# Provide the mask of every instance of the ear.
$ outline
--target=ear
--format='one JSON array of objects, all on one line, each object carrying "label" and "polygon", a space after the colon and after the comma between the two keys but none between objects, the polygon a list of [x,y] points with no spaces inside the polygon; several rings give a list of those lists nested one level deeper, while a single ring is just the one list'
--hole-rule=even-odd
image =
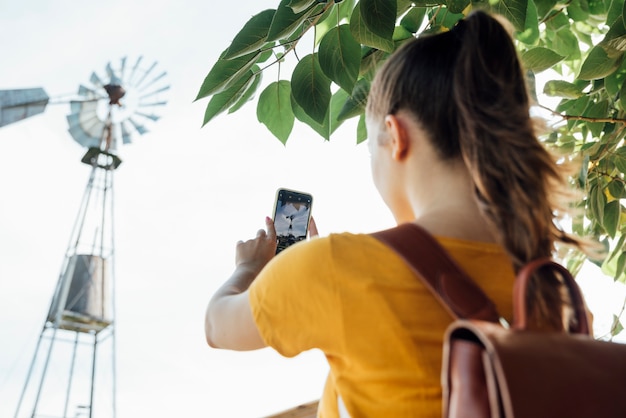
[{"label": "ear", "polygon": [[397,161],[403,161],[408,154],[410,143],[408,133],[402,120],[395,115],[387,115],[385,118],[385,125],[390,139],[390,143],[392,150],[392,158]]}]

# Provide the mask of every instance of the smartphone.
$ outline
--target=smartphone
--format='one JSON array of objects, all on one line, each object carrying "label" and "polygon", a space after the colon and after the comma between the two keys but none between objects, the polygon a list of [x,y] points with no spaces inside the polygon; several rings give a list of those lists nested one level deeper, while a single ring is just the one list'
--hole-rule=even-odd
[{"label": "smartphone", "polygon": [[312,194],[281,188],[277,190],[273,219],[276,230],[278,242],[276,253],[277,254],[293,244],[306,239],[311,216],[312,200]]}]

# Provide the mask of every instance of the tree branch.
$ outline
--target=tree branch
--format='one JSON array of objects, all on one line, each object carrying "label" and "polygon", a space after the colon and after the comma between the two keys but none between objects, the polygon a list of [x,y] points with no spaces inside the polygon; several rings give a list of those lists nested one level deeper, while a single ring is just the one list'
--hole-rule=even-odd
[{"label": "tree branch", "polygon": [[614,118],[600,118],[588,117],[576,115],[564,115],[554,110],[543,105],[537,105],[540,107],[548,111],[554,115],[562,118],[565,120],[574,120],[590,122],[605,123],[618,123],[626,126],[626,119]]}]

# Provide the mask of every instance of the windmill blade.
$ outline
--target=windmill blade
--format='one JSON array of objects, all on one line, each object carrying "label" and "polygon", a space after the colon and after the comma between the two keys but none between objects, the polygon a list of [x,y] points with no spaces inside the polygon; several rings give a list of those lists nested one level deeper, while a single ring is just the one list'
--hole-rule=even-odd
[{"label": "windmill blade", "polygon": [[90,78],[90,82],[95,86],[98,88],[100,88],[104,86],[104,84],[99,77],[95,72],[92,72],[92,74]]},{"label": "windmill blade", "polygon": [[140,135],[142,135],[148,132],[148,131],[144,126],[139,124],[131,118],[128,119],[128,120],[133,126]]},{"label": "windmill blade", "polygon": [[69,104],[71,105],[72,113],[66,117],[70,126],[69,131],[73,138],[80,144],[86,147],[98,147],[104,132],[105,124],[98,116],[97,107],[98,109],[98,101],[73,101]]},{"label": "windmill blade", "polygon": [[120,85],[122,84],[122,80],[118,76],[113,69],[110,62],[108,62],[106,66],[106,71],[110,81],[109,82],[108,84],[116,85]]},{"label": "windmill blade", "polygon": [[122,143],[124,144],[128,144],[132,142],[131,128],[128,121],[122,121],[120,124],[122,136]]},{"label": "windmill blade", "polygon": [[139,56],[135,64],[132,69],[128,79],[128,84],[132,83],[132,80],[143,58],[143,56]]},{"label": "windmill blade", "polygon": [[154,84],[161,79],[167,75],[167,71],[166,73],[165,71],[153,79],[144,86],[139,89],[141,91],[145,90],[146,89]]},{"label": "windmill blade", "polygon": [[68,131],[73,138],[82,146],[88,148],[99,147],[100,143],[100,138],[93,137],[88,134],[78,125],[74,125],[69,127]]},{"label": "windmill blade", "polygon": [[166,91],[170,89],[170,86],[168,85],[159,89],[145,94],[141,96],[140,95],[140,100]]},{"label": "windmill blade", "polygon": [[102,99],[106,99],[107,97],[100,94],[96,91],[81,84],[80,86],[79,84],[78,94],[79,96],[83,96],[87,98],[85,101],[97,100]]},{"label": "windmill blade", "polygon": [[160,119],[160,116],[158,116],[154,114],[147,114],[137,111],[135,114],[151,120],[154,121],[156,121]]},{"label": "windmill blade", "polygon": [[136,83],[135,84],[135,85],[138,89],[139,87],[146,78],[156,66],[157,64],[156,60],[152,65],[143,75],[140,80]]},{"label": "windmill blade", "polygon": [[125,75],[126,57],[124,57],[121,59],[121,63],[120,76],[121,80],[124,80]]},{"label": "windmill blade", "polygon": [[138,107],[148,107],[163,106],[168,103],[165,101],[160,101],[162,102],[158,102],[144,103],[140,102],[138,105]]}]

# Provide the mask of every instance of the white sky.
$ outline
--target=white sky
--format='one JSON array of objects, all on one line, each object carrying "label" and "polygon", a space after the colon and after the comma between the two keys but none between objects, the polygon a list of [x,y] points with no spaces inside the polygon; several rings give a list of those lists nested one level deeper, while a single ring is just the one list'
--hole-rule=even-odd
[{"label": "white sky", "polygon": [[[286,187],[309,192],[314,196],[314,215],[322,234],[342,231],[367,232],[393,225],[393,220],[371,184],[367,146],[356,146],[354,121],[339,129],[328,143],[299,123],[286,147],[281,144],[256,120],[254,103],[233,115],[223,115],[200,130],[206,101],[192,103],[206,73],[233,36],[254,13],[277,6],[278,0],[223,2],[116,0],[105,2],[23,0],[19,2],[3,1],[0,7],[1,50],[0,89],[43,87],[51,97],[77,92],[78,84],[87,83],[93,70],[103,75],[106,63],[127,56],[132,63],[141,54],[148,63],[157,60],[172,87],[168,105],[160,110],[162,118],[148,133],[120,151],[124,163],[116,173],[116,260],[118,417],[258,417],[319,398],[327,368],[319,352],[306,353],[294,359],[284,359],[269,349],[246,354],[209,349],[203,339],[203,313],[210,296],[232,271],[235,241],[253,236],[266,215],[271,215],[276,188]],[[0,304],[0,417],[13,415],[51,298],[90,168],[80,163],[84,151],[67,133],[68,104],[50,106],[44,114],[0,129]],[[624,297],[623,287],[610,287],[591,303],[600,322],[618,310]],[[361,213],[346,215],[344,208],[362,208]],[[264,79],[265,85],[277,77],[271,70]],[[32,405],[24,403],[21,414],[28,414]],[[300,169],[284,170],[296,161]],[[301,57],[310,47],[301,46]],[[64,385],[51,377],[52,385]]]}]

